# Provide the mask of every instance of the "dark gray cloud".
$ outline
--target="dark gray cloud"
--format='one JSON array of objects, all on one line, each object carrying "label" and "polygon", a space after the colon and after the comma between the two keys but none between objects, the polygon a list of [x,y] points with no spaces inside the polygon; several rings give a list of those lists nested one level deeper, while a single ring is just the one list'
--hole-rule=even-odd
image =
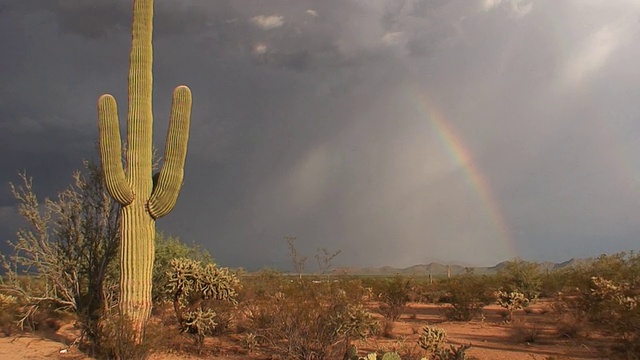
[{"label": "dark gray cloud", "polygon": [[[159,222],[160,228],[209,248],[223,264],[253,268],[287,262],[283,236],[297,236],[302,252],[312,253],[318,247],[344,250],[338,262],[353,265],[386,264],[400,266],[437,259],[489,264],[517,255],[537,260],[560,260],[637,247],[638,182],[640,142],[639,71],[637,67],[640,6],[630,1],[607,6],[588,1],[537,2],[524,0],[432,1],[421,0],[281,1],[156,1],[154,77],[155,143],[163,149],[172,88],[187,83],[194,92],[193,123],[183,191],[174,212]],[[51,195],[69,183],[71,170],[80,166],[82,158],[95,158],[96,124],[95,101],[102,92],[114,93],[125,119],[131,1],[123,1],[6,1],[0,12],[0,45],[4,51],[0,71],[0,143],[2,183],[17,180],[17,170],[28,169],[43,195]],[[7,238],[15,231],[16,219],[8,192],[0,192],[0,236]]]}]

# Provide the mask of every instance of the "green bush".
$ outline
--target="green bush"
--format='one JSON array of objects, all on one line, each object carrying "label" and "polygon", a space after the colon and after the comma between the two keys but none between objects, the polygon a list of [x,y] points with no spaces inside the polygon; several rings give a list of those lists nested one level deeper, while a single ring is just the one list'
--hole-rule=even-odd
[{"label": "green bush", "polygon": [[478,276],[465,274],[446,279],[442,281],[442,286],[446,293],[445,297],[440,300],[451,304],[442,308],[444,315],[448,320],[459,321],[470,321],[476,316],[480,314],[483,307],[488,304],[494,301],[493,293],[493,289],[487,285],[489,278],[482,276]]},{"label": "green bush", "polygon": [[614,337],[616,341],[613,347],[615,353],[608,355],[612,358],[640,358],[640,255],[632,252],[601,256],[591,263],[573,270],[571,279],[571,283],[578,291],[564,298],[563,307],[569,312],[586,319],[596,328],[604,331]]},{"label": "green bush", "polygon": [[441,287],[438,281],[430,280],[427,278],[417,278],[413,280],[413,285],[410,293],[409,298],[411,302],[427,303],[434,304],[438,302],[445,295],[445,291]]},{"label": "green bush", "polygon": [[540,293],[539,297],[544,298],[556,298],[560,294],[567,290],[570,285],[570,282],[572,270],[568,268],[559,269],[547,272],[541,276]]},{"label": "green bush", "polygon": [[384,279],[384,282],[381,284],[378,296],[381,303],[379,306],[380,312],[387,321],[397,321],[405,313],[406,306],[409,301],[409,296],[412,290],[412,280],[401,275],[397,275],[389,279]]},{"label": "green bush", "polygon": [[542,272],[539,264],[518,259],[508,262],[498,273],[498,277],[500,282],[501,288],[507,292],[518,292],[523,293],[525,297],[531,301],[536,299],[540,294],[542,283]]}]

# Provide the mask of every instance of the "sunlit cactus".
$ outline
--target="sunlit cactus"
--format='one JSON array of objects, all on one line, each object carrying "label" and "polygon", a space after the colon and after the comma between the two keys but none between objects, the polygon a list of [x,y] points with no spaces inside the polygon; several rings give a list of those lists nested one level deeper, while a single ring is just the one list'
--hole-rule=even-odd
[{"label": "sunlit cactus", "polygon": [[508,321],[512,320],[513,311],[527,307],[531,301],[522,292],[516,291],[509,291],[511,292],[501,290],[496,293],[497,300],[498,304],[504,308],[508,311]]},{"label": "sunlit cactus", "polygon": [[218,315],[208,307],[208,300],[216,300],[236,304],[237,289],[239,288],[239,280],[236,274],[223,267],[218,267],[215,263],[210,263],[203,266],[201,262],[185,258],[177,258],[170,261],[170,269],[167,273],[168,281],[166,290],[171,295],[177,319],[180,325],[181,331],[193,335],[197,344],[202,344],[205,336],[211,334],[218,324],[216,320]]},{"label": "sunlit cactus", "polygon": [[423,331],[418,340],[418,344],[421,348],[425,350],[430,354],[435,354],[441,352],[446,346],[446,332],[444,329],[440,328],[425,326],[423,329]]},{"label": "sunlit cactus", "polygon": [[391,352],[387,353],[382,356],[382,360],[401,360],[401,358],[399,354],[395,352]]},{"label": "sunlit cactus", "polygon": [[418,340],[418,345],[425,350],[426,356],[420,360],[429,360],[433,359],[444,360],[449,360],[466,359],[466,352],[472,345],[462,345],[458,347],[447,344],[446,333],[444,329],[435,327],[425,326]]},{"label": "sunlit cactus", "polygon": [[152,62],[153,0],[133,0],[132,42],[128,80],[128,111],[125,168],[122,161],[122,149],[116,101],[113,96],[106,94],[98,100],[100,152],[107,187],[112,197],[121,204],[120,296],[119,305],[120,311],[133,321],[134,329],[141,336],[145,322],[149,318],[152,304],[151,291],[154,254],[155,220],[167,214],[175,205],[183,180],[183,170],[186,156],[192,99],[190,89],[185,86],[178,86],[174,92],[166,147],[161,170],[156,176],[152,176],[153,166],[152,133],[153,125],[152,102]]}]

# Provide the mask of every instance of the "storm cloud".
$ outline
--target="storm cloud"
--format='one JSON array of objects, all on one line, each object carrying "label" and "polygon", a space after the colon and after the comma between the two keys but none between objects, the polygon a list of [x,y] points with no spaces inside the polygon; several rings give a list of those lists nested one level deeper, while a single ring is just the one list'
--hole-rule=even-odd
[{"label": "storm cloud", "polygon": [[[189,84],[195,96],[184,188],[172,213],[158,222],[159,229],[208,248],[218,262],[232,267],[286,266],[287,258],[284,236],[296,236],[301,252],[311,254],[318,248],[342,249],[336,264],[406,266],[436,260],[488,265],[517,256],[537,261],[556,261],[632,249],[638,246],[640,202],[640,70],[636,65],[640,54],[640,4],[636,1],[544,0],[408,0],[292,1],[156,0],[154,36],[154,141],[163,150],[172,89],[179,84]],[[124,117],[132,1],[78,0],[8,0],[0,8],[0,155],[0,183],[17,182],[17,172],[25,168],[34,178],[36,189],[42,196],[51,196],[70,182],[70,174],[86,158],[96,159],[97,119],[95,104],[101,93],[113,93]],[[9,190],[0,191],[0,239],[12,238],[19,223]]]}]

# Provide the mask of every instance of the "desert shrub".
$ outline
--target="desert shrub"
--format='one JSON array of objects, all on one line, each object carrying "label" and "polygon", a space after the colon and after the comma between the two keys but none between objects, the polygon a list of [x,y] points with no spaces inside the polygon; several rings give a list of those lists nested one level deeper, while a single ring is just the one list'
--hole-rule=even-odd
[{"label": "desert shrub", "polygon": [[215,313],[215,321],[216,325],[210,332],[210,336],[218,336],[230,333],[234,330],[233,327],[236,322],[236,314],[238,310],[237,305],[237,301],[232,302],[226,301],[209,300],[207,303],[208,308]]},{"label": "desert shrub", "polygon": [[498,277],[500,282],[501,288],[507,292],[518,292],[523,293],[525,297],[531,301],[535,300],[540,294],[542,282],[542,273],[539,264],[518,259],[508,262],[498,273]]},{"label": "desert shrub", "polygon": [[528,315],[535,315],[536,313],[537,312],[533,309],[529,307],[525,307],[524,309],[523,307],[524,312]]},{"label": "desert shrub", "polygon": [[281,281],[269,280],[276,285],[273,289],[264,289],[243,304],[248,321],[247,330],[254,335],[258,346],[264,347],[276,355],[287,359],[316,360],[344,358],[352,341],[365,338],[377,330],[377,324],[370,313],[365,309],[363,298],[367,292],[358,281],[352,280],[333,282],[315,282],[304,279],[300,280],[284,281],[281,277]]},{"label": "desert shrub", "polygon": [[16,322],[20,313],[20,305],[17,297],[0,293],[0,328],[5,336],[10,336],[13,332],[17,330],[17,326]]},{"label": "desert shrub", "polygon": [[147,323],[142,341],[138,341],[136,332],[130,319],[117,313],[111,313],[102,318],[99,322],[97,335],[100,346],[98,350],[97,355],[102,358],[121,360],[136,359],[145,359],[155,352],[161,351],[165,344],[172,334],[167,333],[166,328],[159,324],[151,322]]},{"label": "desert shrub", "polygon": [[577,292],[574,297],[566,297],[566,305],[570,308],[578,311],[595,323],[606,323],[615,318],[619,317],[620,306],[627,300],[631,301],[639,294],[640,276],[637,269],[633,269],[634,265],[631,261],[633,257],[629,260],[629,264],[625,265],[626,259],[618,255],[599,257],[593,264],[574,270],[573,282]]},{"label": "desert shrub", "polygon": [[443,280],[442,285],[446,292],[444,300],[451,305],[442,308],[443,313],[448,320],[459,321],[469,321],[481,313],[482,308],[494,300],[491,288],[487,288],[485,280],[481,277],[467,274],[463,274],[449,279]]},{"label": "desert shrub", "polygon": [[[640,347],[640,317],[640,290],[628,282],[620,281],[608,280],[598,277],[593,277],[589,291],[583,293],[581,299],[583,303],[582,307],[588,315],[589,319],[598,323],[624,343],[634,347],[639,351]],[[586,304],[592,304],[592,309],[585,309]],[[640,352],[636,353],[640,356]]]},{"label": "desert shrub", "polygon": [[397,275],[389,279],[384,279],[384,280],[379,289],[378,297],[381,303],[379,307],[380,312],[387,321],[397,321],[405,313],[406,306],[409,301],[409,295],[412,290],[412,280],[401,275]]},{"label": "desert shrub", "polygon": [[513,321],[510,326],[513,338],[516,342],[532,344],[533,343],[539,342],[542,334],[542,327],[536,323],[532,323],[521,321]]},{"label": "desert shrub", "polygon": [[584,327],[585,324],[583,320],[573,315],[567,314],[559,319],[555,324],[555,328],[558,336],[562,338],[568,338],[573,339],[577,338]]},{"label": "desert shrub", "polygon": [[500,290],[496,293],[497,301],[499,305],[507,310],[508,314],[507,321],[512,321],[513,310],[523,309],[529,305],[529,299],[527,299],[523,293],[516,291],[512,291],[508,292]]},{"label": "desert shrub", "polygon": [[445,294],[437,280],[426,278],[419,278],[413,279],[412,285],[411,289],[409,293],[409,299],[411,302],[428,303],[432,304],[437,303]]},{"label": "desert shrub", "polygon": [[570,286],[571,278],[571,274],[572,270],[569,268],[564,268],[562,269],[548,271],[541,275],[540,286],[540,293],[539,297],[544,298],[554,298],[560,293],[564,292]]},{"label": "desert shrub", "polygon": [[239,281],[236,275],[226,268],[219,267],[212,262],[203,266],[201,262],[185,258],[171,259],[166,290],[171,296],[179,325],[182,332],[193,335],[196,344],[202,344],[205,336],[211,335],[225,317],[219,316],[210,305],[210,301],[221,301],[236,304],[236,290],[239,286]]},{"label": "desert shrub", "polygon": [[562,305],[567,313],[573,313],[581,318],[585,318],[596,328],[610,335],[618,342],[614,344],[615,352],[608,357],[640,357],[640,256],[635,253],[621,253],[612,255],[602,255],[589,264],[573,270],[571,281],[577,290],[569,296],[564,296]]},{"label": "desert shrub", "polygon": [[385,318],[382,322],[380,331],[380,335],[384,337],[389,339],[393,339],[394,338],[394,334],[393,334],[395,327],[395,322],[391,320]]},{"label": "desert shrub", "polygon": [[281,291],[283,287],[289,280],[283,276],[282,272],[272,269],[263,269],[258,272],[251,275],[242,277],[243,287],[238,290],[237,300],[241,303],[247,303],[257,299],[263,299],[273,292]]}]

